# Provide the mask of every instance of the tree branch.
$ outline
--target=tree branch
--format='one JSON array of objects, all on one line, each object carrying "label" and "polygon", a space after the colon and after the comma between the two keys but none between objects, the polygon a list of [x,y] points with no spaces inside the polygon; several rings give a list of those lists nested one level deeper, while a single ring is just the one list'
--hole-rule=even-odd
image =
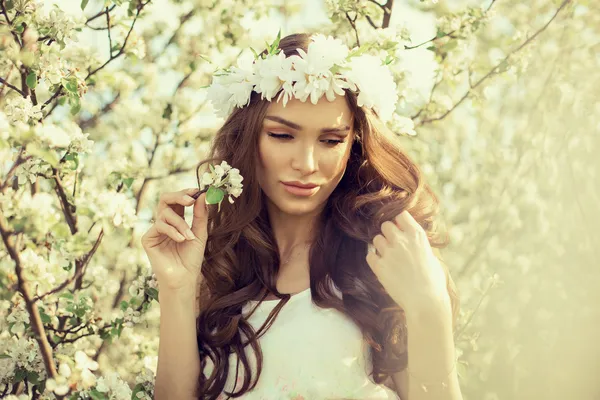
[{"label": "tree branch", "polygon": [[347,19],[350,23],[350,24],[353,29],[355,33],[356,41],[356,46],[360,46],[360,41],[356,25],[355,20],[356,22],[357,17],[356,15],[354,19],[351,19],[347,11],[345,14]]},{"label": "tree branch", "polygon": [[55,168],[53,168],[53,175],[56,186],[55,185],[55,190],[59,197],[60,198],[61,206],[64,215],[72,235],[76,234],[78,230],[77,225],[77,220],[74,214],[76,208],[74,205],[70,204],[67,197],[60,178],[58,170]]},{"label": "tree branch", "polygon": [[387,0],[386,4],[383,6],[384,12],[383,20],[381,26],[382,29],[388,28],[391,19],[392,13],[393,4],[394,0]]},{"label": "tree branch", "polygon": [[21,147],[15,161],[9,170],[6,176],[4,182],[0,186],[0,193],[5,193],[6,189],[10,186],[10,180],[15,173],[17,168],[26,161],[32,157],[28,156],[23,159],[23,154],[26,148]]},{"label": "tree branch", "polygon": [[22,97],[27,97],[25,93],[18,88],[11,84],[6,81],[5,79],[1,78],[0,79],[0,83],[1,83],[5,86],[10,88],[10,89],[14,90],[19,93]]},{"label": "tree branch", "polygon": [[86,24],[86,25],[90,22],[100,17],[104,14],[109,12],[115,9],[116,5],[113,5],[113,6],[102,11],[87,19]]},{"label": "tree branch", "polygon": [[54,362],[52,349],[48,341],[38,308],[32,297],[26,281],[23,276],[23,270],[20,258],[18,253],[11,238],[11,234],[5,221],[2,211],[0,209],[0,232],[5,246],[11,258],[15,263],[15,272],[17,276],[18,284],[18,290],[23,297],[29,316],[31,325],[42,356],[47,374],[50,378],[55,378],[57,373]]},{"label": "tree branch", "polygon": [[420,121],[417,125],[423,125],[431,122],[440,120],[444,118],[460,105],[463,101],[467,99],[472,91],[493,75],[498,69],[506,64],[510,58],[521,50],[530,43],[542,32],[550,25],[567,4],[573,0],[564,0],[563,2],[548,22],[516,48],[510,52],[503,60],[496,65],[481,78],[470,87],[468,91],[449,109],[440,116]]},{"label": "tree branch", "polygon": [[[409,50],[421,47],[426,44],[432,42],[433,42],[446,37],[453,37],[453,35],[463,29],[468,23],[468,22],[463,24],[458,28],[449,32],[448,32],[441,36],[436,36],[430,39],[416,45],[412,46],[405,46],[405,50]],[[488,7],[485,11],[481,18],[477,19],[479,21],[485,17],[496,1],[497,0],[492,0],[491,4]]]},{"label": "tree branch", "polygon": [[35,297],[35,301],[40,300],[50,295],[61,291],[74,281],[81,278],[85,272],[85,268],[98,248],[104,235],[103,230],[101,230],[91,250],[81,259],[76,261],[75,271],[74,275],[67,279],[58,286],[51,290],[47,292]]}]

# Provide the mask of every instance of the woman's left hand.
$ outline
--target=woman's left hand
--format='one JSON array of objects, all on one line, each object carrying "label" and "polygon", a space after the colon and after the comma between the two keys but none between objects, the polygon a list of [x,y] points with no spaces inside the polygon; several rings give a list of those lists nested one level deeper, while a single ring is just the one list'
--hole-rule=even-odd
[{"label": "woman's left hand", "polygon": [[369,251],[366,258],[368,264],[382,285],[393,299],[406,311],[418,311],[420,307],[425,307],[435,302],[448,300],[447,284],[444,271],[429,243],[426,233],[409,212],[405,210],[390,221],[385,221],[381,226],[381,234],[376,235],[373,240],[373,245],[376,251]]}]

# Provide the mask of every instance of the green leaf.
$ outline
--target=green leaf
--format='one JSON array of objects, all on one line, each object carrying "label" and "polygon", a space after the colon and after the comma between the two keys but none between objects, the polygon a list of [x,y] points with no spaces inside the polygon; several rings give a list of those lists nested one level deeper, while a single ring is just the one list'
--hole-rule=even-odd
[{"label": "green leaf", "polygon": [[31,383],[35,384],[39,383],[39,376],[36,372],[32,371],[28,371],[26,375],[27,375],[27,380]]},{"label": "green leaf", "polygon": [[34,89],[36,88],[37,81],[37,77],[36,73],[32,71],[33,72],[30,72],[26,78],[26,83],[29,88]]},{"label": "green leaf", "polygon": [[91,398],[94,400],[108,400],[108,398],[105,393],[100,392],[96,389],[91,389],[89,393]]},{"label": "green leaf", "polygon": [[66,292],[68,293],[61,293],[63,294],[59,295],[59,298],[65,298],[71,300],[75,299],[74,298],[73,294]]},{"label": "green leaf", "polygon": [[123,180],[123,183],[129,188],[131,188],[131,186],[134,180],[134,178],[127,178]]},{"label": "green leaf", "polygon": [[65,89],[70,93],[75,94],[77,94],[77,81],[75,77],[72,77],[68,79],[62,79],[62,84]]},{"label": "green leaf", "polygon": [[0,354],[0,359],[12,358],[12,357],[8,355],[3,353],[4,354]]},{"label": "green leaf", "polygon": [[215,186],[210,186],[207,192],[206,197],[206,202],[209,204],[215,204],[220,203],[223,199],[225,195],[225,192],[221,189],[213,187]]},{"label": "green leaf", "polygon": [[27,372],[26,370],[19,368],[15,371],[14,378],[14,382],[20,382],[24,380],[26,378]]},{"label": "green leaf", "polygon": [[81,10],[83,11],[87,5],[89,1],[90,0],[82,0],[81,3]]},{"label": "green leaf", "polygon": [[136,399],[138,398],[137,395],[138,392],[144,392],[144,388],[143,384],[139,383],[134,387],[134,388],[132,392],[132,399]]},{"label": "green leaf", "polygon": [[128,308],[129,304],[127,301],[121,301],[120,305],[120,309],[123,311],[124,311]]},{"label": "green leaf", "polygon": [[254,57],[256,61],[259,57],[259,55],[251,46],[250,49],[252,52],[254,56]]},{"label": "green leaf", "polygon": [[157,301],[158,301],[158,290],[155,288],[150,288],[146,291],[149,297]]},{"label": "green leaf", "polygon": [[76,115],[81,109],[81,103],[79,97],[71,97],[70,100],[71,107],[70,109],[71,115]]},{"label": "green leaf", "polygon": [[73,161],[74,163],[74,167],[71,167],[72,170],[77,170],[77,169],[79,165],[78,154],[76,153],[69,153],[65,157],[64,156],[65,160]]},{"label": "green leaf", "polygon": [[51,323],[51,319],[50,316],[45,313],[41,312],[40,313],[40,317],[43,323],[49,324]]}]

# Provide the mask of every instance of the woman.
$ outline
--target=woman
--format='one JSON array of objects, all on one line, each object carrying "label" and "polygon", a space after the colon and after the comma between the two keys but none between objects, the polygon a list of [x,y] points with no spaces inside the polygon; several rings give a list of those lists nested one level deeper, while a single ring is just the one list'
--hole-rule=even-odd
[{"label": "woman", "polygon": [[[452,357],[452,324],[458,309],[457,295],[446,268],[438,262],[431,249],[448,243],[436,231],[437,198],[422,180],[417,166],[405,155],[380,120],[389,104],[377,103],[377,94],[390,90],[389,86],[374,89],[365,83],[357,61],[347,73],[347,80],[332,81],[337,87],[317,93],[319,85],[290,86],[299,81],[298,72],[316,68],[331,59],[348,57],[339,41],[300,34],[282,38],[255,60],[258,70],[266,65],[277,73],[276,85],[264,75],[253,81],[247,77],[237,80],[238,85],[251,83],[248,98],[228,96],[221,110],[228,118],[215,137],[208,161],[226,160],[244,175],[245,191],[234,203],[217,210],[205,207],[205,193],[194,199],[197,189],[162,194],[156,214],[158,219],[141,239],[158,280],[161,312],[159,358],[155,389],[156,399],[227,399],[232,393],[247,399],[390,399],[461,398]],[[183,218],[185,206],[193,206],[194,215],[191,230]],[[217,96],[230,89],[216,85]],[[409,363],[408,352],[412,348],[416,358]],[[408,335],[414,325],[415,337],[410,341]],[[236,96],[244,87],[235,86]]]}]

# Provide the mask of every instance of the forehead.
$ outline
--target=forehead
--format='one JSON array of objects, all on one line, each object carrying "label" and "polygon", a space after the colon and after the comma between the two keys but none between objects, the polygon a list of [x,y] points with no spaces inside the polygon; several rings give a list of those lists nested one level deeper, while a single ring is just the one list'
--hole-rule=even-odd
[{"label": "forehead", "polygon": [[[288,101],[284,108],[282,99],[277,103],[276,98],[272,100],[267,110],[267,115],[275,115],[295,122],[307,129],[317,129],[347,125],[352,127],[352,115],[345,98],[340,96],[336,96],[333,102],[328,101],[323,95],[316,104],[312,104],[309,98],[304,102],[294,98]],[[265,120],[266,123],[271,121]]]}]

